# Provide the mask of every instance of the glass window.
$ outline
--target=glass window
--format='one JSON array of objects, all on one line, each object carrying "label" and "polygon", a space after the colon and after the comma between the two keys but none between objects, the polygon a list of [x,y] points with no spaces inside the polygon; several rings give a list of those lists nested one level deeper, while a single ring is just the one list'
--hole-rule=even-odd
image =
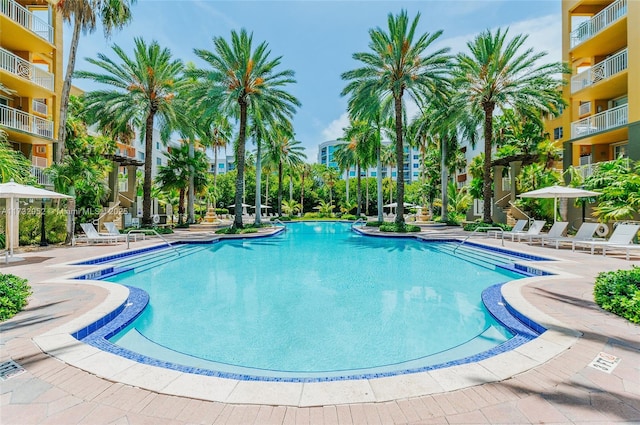
[{"label": "glass window", "polygon": [[220,163],[218,166],[219,169],[223,169],[225,168],[225,164],[224,163]]},{"label": "glass window", "polygon": [[419,168],[419,164],[418,163],[414,163],[413,166],[414,170],[415,169]]},{"label": "glass window", "polygon": [[394,171],[391,173],[392,177],[396,177],[397,175],[398,174]]},{"label": "glass window", "polygon": [[372,170],[371,175],[372,177],[376,177],[377,176],[377,172],[373,171]]},{"label": "glass window", "polygon": [[625,144],[621,144],[613,146],[614,159],[617,159],[621,157],[627,158],[628,156],[627,148],[628,146],[626,142]]}]

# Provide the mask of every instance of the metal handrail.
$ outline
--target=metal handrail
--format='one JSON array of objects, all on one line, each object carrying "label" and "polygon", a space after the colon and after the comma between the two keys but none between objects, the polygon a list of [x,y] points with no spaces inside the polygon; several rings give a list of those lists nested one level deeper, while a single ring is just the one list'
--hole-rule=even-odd
[{"label": "metal handrail", "polygon": [[272,223],[278,223],[284,227],[286,230],[286,225],[279,219],[276,218],[275,220],[271,220]]},{"label": "metal handrail", "polygon": [[504,231],[505,230],[500,227],[494,226],[481,226],[473,230],[471,234],[466,237],[458,246],[456,246],[452,252],[455,254],[456,250],[461,246],[472,236],[480,230],[495,230],[500,231],[501,234],[502,246],[504,246]]},{"label": "metal handrail", "polygon": [[360,222],[361,223],[365,223],[366,225],[366,221],[362,218],[361,217],[359,218],[351,224],[351,228],[353,229],[353,228],[356,224]]},{"label": "metal handrail", "polygon": [[534,220],[534,219],[526,214],[526,213],[519,208],[511,201],[509,201],[509,205],[516,209],[523,215],[526,217],[530,225]]},{"label": "metal handrail", "polygon": [[131,229],[126,232],[127,245],[127,249],[129,249],[130,245],[130,237],[129,237],[131,233],[145,233],[145,235],[147,231],[151,231],[161,239],[171,248],[179,255],[181,255],[180,253],[175,246],[174,246],[166,239],[155,230],[153,229]]}]

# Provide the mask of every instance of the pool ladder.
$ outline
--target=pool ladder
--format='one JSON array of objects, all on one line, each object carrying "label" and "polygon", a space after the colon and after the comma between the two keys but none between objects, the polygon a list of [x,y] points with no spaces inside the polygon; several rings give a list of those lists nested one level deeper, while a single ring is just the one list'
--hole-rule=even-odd
[{"label": "pool ladder", "polygon": [[500,227],[494,226],[481,226],[473,230],[471,234],[466,237],[458,246],[456,246],[452,252],[455,254],[456,250],[460,247],[470,238],[476,233],[479,231],[484,230],[489,231],[487,230],[492,230],[499,231],[501,235],[502,246],[504,246],[504,231],[505,230]]},{"label": "pool ladder", "polygon": [[351,224],[351,228],[353,229],[355,225],[359,223],[363,223],[366,224],[366,222],[363,218],[359,218]]}]

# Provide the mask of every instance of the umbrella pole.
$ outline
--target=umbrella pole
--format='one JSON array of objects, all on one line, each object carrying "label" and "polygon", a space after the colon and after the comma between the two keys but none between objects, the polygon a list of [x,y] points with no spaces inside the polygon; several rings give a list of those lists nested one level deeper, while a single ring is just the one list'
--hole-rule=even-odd
[{"label": "umbrella pole", "polygon": [[557,197],[554,197],[554,223],[557,222]]}]

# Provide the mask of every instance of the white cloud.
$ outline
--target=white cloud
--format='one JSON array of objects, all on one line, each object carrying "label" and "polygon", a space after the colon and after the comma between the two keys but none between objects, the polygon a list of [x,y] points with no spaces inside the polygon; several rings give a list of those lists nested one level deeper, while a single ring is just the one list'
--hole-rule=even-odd
[{"label": "white cloud", "polygon": [[[562,61],[562,53],[561,17],[559,13],[522,21],[518,21],[508,24],[502,25],[501,28],[505,28],[509,27],[509,39],[519,34],[529,35],[524,45],[525,48],[533,48],[536,53],[544,51],[548,53],[541,61],[545,63]],[[467,43],[476,37],[479,33],[471,33],[460,36],[440,39],[433,47],[435,48],[451,47],[450,54],[456,54],[462,52],[468,52]],[[497,27],[490,30],[497,31]]]},{"label": "white cloud", "polygon": [[342,137],[344,128],[348,127],[349,123],[349,117],[348,112],[345,112],[340,115],[340,117],[334,120],[327,126],[321,131],[324,141],[333,140]]}]

